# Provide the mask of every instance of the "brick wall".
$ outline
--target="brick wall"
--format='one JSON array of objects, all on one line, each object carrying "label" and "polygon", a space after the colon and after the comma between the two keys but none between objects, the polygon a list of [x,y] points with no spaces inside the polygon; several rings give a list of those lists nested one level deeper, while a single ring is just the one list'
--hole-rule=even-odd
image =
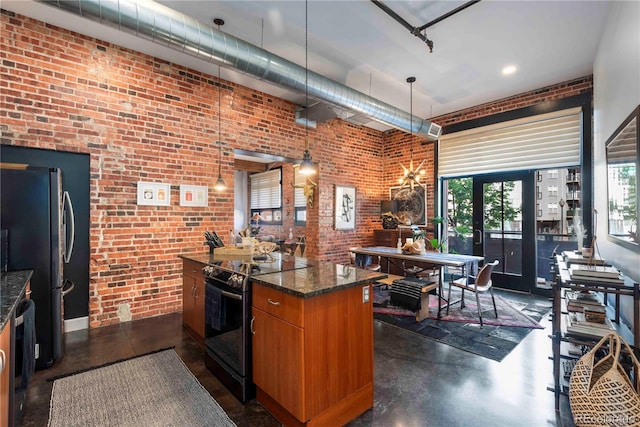
[{"label": "brick wall", "polygon": [[444,126],[479,118],[517,109],[532,106],[547,101],[556,100],[561,99],[591,91],[593,88],[593,76],[589,75],[568,81],[505,98],[448,114],[432,118],[431,120],[439,125]]},{"label": "brick wall", "polygon": [[[0,126],[2,144],[87,153],[91,156],[91,203],[89,310],[91,328],[118,322],[130,313],[133,320],[181,310],[181,263],[176,255],[202,249],[202,236],[205,230],[225,231],[233,227],[233,149],[240,149],[300,158],[304,147],[305,127],[294,124],[295,104],[224,81],[220,87],[217,78],[5,11],[0,16],[1,35]],[[309,130],[312,159],[320,165],[314,208],[307,211],[307,256],[323,260],[348,263],[347,247],[372,244],[372,231],[380,227],[380,201],[388,198],[389,187],[396,185],[401,172],[399,162],[408,167],[411,145],[410,136],[401,131],[380,132],[335,119]],[[432,119],[443,125],[575,94],[592,85],[590,76]],[[356,230],[334,231],[335,185],[356,186]],[[171,207],[137,206],[135,185],[139,180],[171,183]],[[427,217],[433,216],[433,164],[435,145],[415,138],[413,150],[414,165],[426,159]],[[179,184],[209,185],[209,206],[205,208],[179,207]],[[222,174],[229,190],[218,194],[211,188],[217,177],[218,87],[222,88]]]},{"label": "brick wall", "polygon": [[[182,310],[180,253],[204,250],[202,243],[204,230],[226,231],[233,227],[233,148],[301,158],[304,145],[305,127],[295,124],[295,104],[230,83],[222,81],[222,174],[229,190],[218,194],[212,188],[218,173],[218,82],[217,78],[5,11],[0,15],[1,37],[0,127],[2,144],[87,153],[91,157],[90,208],[91,221],[90,238],[91,258],[89,291],[89,318],[91,327],[117,323],[129,317],[136,319]],[[335,120],[309,130],[312,157],[320,166],[315,208],[308,211],[308,256],[348,263],[347,248],[355,242],[369,244],[373,228],[380,228],[379,203],[381,196],[382,133]],[[357,231],[337,231],[333,230],[334,188],[336,184],[357,186]],[[141,206],[136,205],[136,185],[138,181],[171,183],[171,205],[167,207]],[[179,207],[179,184],[209,185],[209,204],[207,208]]]}]

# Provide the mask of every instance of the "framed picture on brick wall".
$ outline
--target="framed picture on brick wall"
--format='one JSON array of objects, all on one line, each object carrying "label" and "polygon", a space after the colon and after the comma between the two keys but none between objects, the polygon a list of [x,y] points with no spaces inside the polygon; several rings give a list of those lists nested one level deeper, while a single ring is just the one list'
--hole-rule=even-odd
[{"label": "framed picture on brick wall", "polygon": [[335,194],[335,230],[350,230],[355,229],[356,219],[356,191],[355,187],[344,186],[336,185]]},{"label": "framed picture on brick wall", "polygon": [[180,185],[180,206],[203,207],[208,207],[208,187],[204,186],[184,185]]},{"label": "framed picture on brick wall", "polygon": [[162,206],[169,206],[170,204],[171,192],[170,183],[137,182],[137,205]]},{"label": "framed picture on brick wall", "polygon": [[398,210],[396,213],[399,219],[399,223],[405,225],[426,225],[426,191],[422,186],[418,186],[413,189],[409,187],[390,187],[390,200],[396,200],[398,203]]}]

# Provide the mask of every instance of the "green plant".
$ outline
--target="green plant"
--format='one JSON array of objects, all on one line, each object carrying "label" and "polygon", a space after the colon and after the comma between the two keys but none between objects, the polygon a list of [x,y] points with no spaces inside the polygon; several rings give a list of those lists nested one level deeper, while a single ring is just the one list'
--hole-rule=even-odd
[{"label": "green plant", "polygon": [[428,241],[433,249],[439,251],[439,252],[443,252],[446,248],[446,243],[445,241],[441,241],[437,238],[433,238]]}]

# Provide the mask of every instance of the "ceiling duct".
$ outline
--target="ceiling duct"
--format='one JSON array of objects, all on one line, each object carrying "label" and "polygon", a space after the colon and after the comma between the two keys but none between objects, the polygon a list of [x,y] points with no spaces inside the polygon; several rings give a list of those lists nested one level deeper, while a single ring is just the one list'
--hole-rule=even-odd
[{"label": "ceiling duct", "polygon": [[[107,25],[203,60],[227,67],[231,67],[240,72],[277,85],[302,92],[305,92],[305,68],[251,44],[202,23],[195,19],[153,1],[137,2],[133,0],[37,0],[102,24]],[[309,70],[308,75],[308,95],[317,100],[323,101],[395,128],[434,140],[440,136],[441,127],[418,117],[413,117],[408,113]]]}]

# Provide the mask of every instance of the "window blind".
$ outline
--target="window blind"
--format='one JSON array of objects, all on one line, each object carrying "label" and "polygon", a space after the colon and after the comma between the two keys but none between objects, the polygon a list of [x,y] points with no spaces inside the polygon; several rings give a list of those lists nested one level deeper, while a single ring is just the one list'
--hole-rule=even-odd
[{"label": "window blind", "polygon": [[265,172],[250,174],[250,190],[251,200],[250,205],[251,209],[262,209],[281,208],[281,169],[275,169]]},{"label": "window blind", "polygon": [[563,110],[444,135],[439,139],[439,154],[438,173],[440,177],[468,176],[494,172],[574,166],[580,164],[581,131],[582,127],[581,107]]},{"label": "window blind", "polygon": [[[294,190],[294,207],[306,207],[306,198],[304,194],[304,189],[296,187]],[[294,168],[294,185],[299,186],[297,185],[302,185],[306,184],[306,176],[299,173],[300,168],[297,164]]]}]

